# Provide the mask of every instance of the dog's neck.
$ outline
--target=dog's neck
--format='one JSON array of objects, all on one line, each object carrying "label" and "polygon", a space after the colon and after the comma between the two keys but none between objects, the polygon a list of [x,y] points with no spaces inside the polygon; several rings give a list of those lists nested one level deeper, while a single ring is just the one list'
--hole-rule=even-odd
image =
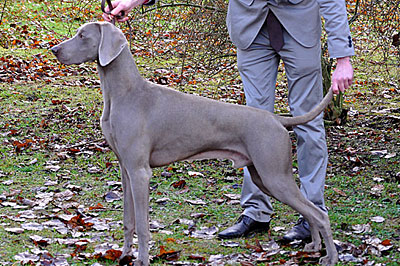
[{"label": "dog's neck", "polygon": [[99,73],[102,91],[104,96],[112,98],[114,96],[121,96],[134,91],[143,87],[142,85],[145,80],[141,76],[135,63],[131,53],[127,45],[116,58],[109,64],[105,66],[101,66],[98,62],[98,73]]}]

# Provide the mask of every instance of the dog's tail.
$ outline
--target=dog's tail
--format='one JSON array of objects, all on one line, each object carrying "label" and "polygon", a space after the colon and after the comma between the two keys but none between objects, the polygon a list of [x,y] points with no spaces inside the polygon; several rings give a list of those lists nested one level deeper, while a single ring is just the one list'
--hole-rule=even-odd
[{"label": "dog's tail", "polygon": [[281,124],[286,127],[294,126],[304,124],[312,120],[320,114],[326,108],[333,98],[333,93],[331,88],[328,92],[323,99],[314,109],[309,112],[305,114],[300,116],[292,117],[277,116],[278,122],[279,120]]}]

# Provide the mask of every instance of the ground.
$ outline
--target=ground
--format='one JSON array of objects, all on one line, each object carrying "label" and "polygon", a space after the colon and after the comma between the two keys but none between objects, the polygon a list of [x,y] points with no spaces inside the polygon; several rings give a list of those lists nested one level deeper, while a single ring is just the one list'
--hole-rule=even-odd
[{"label": "ground", "polygon": [[[115,265],[122,246],[122,191],[117,160],[103,138],[99,124],[102,107],[102,97],[94,63],[73,67],[61,66],[47,49],[60,40],[51,36],[42,39],[35,27],[6,22],[2,26],[9,41],[0,48],[0,256],[0,265],[12,265],[19,262],[34,265]],[[400,199],[400,103],[400,86],[393,73],[372,73],[361,70],[362,60],[354,59],[355,83],[345,96],[346,119],[326,126],[329,156],[325,193],[332,228],[340,256],[340,265],[398,265],[400,261]],[[241,212],[239,204],[243,169],[233,169],[229,161],[205,160],[191,163],[185,162],[154,169],[150,187],[150,218],[152,235],[151,250],[153,264],[201,265],[273,265],[316,264],[321,254],[301,252],[303,244],[282,245],[279,238],[297,221],[298,215],[280,202],[274,202],[275,212],[269,233],[223,242],[215,237],[218,232],[235,222]],[[201,73],[190,79],[182,79],[181,71],[148,56],[142,51],[134,50],[135,59],[142,74],[148,79],[183,91],[238,104],[244,103],[240,80],[235,69],[221,77],[217,75],[209,79]],[[286,112],[286,84],[281,69],[277,89],[277,112]],[[231,79],[222,87],[218,86],[227,76]],[[293,154],[296,159],[295,140],[293,136]],[[296,178],[297,165],[295,161],[293,166]],[[39,16],[41,12],[31,14]]]}]

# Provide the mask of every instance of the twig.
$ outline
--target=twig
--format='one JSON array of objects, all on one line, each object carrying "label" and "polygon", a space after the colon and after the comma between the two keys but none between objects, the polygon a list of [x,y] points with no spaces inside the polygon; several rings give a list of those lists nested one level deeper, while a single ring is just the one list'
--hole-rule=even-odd
[{"label": "twig", "polygon": [[33,20],[31,22],[36,25],[40,28],[48,31],[53,33],[54,35],[52,36],[61,35],[64,39],[65,37],[65,39],[69,37],[69,36],[55,32],[54,30],[49,28],[45,25],[37,21]]},{"label": "twig", "polygon": [[357,0],[356,3],[354,15],[352,17],[349,21],[349,25],[351,25],[358,17],[359,16],[358,12],[359,2],[361,1]]},{"label": "twig", "polygon": [[208,62],[217,60],[218,59],[228,57],[233,57],[237,55],[233,53],[231,53],[229,54],[219,55],[214,57],[210,59],[208,59]]},{"label": "twig", "polygon": [[75,5],[75,1],[72,2],[72,7],[75,8],[75,7],[78,8],[78,9],[74,15],[74,17],[69,20],[68,27],[68,32],[69,36],[73,36],[72,29],[74,22],[78,17],[84,8],[90,4],[90,1],[89,1],[85,3],[81,3],[84,1],[79,2],[78,5]]},{"label": "twig", "polygon": [[0,20],[0,26],[2,24],[3,16],[6,8],[7,0],[4,0],[4,4],[2,10]]},{"label": "twig", "polygon": [[104,141],[105,139],[103,138],[99,138],[101,139],[97,139],[89,142],[81,143],[73,145],[72,145],[68,147],[63,148],[63,150],[72,149],[70,148],[75,148],[88,145],[93,144],[100,141]]}]

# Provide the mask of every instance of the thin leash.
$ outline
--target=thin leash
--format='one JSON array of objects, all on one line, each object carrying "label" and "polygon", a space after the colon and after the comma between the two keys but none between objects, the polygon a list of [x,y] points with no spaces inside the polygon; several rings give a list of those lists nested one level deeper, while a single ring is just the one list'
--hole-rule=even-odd
[{"label": "thin leash", "polygon": [[[101,8],[102,12],[106,14],[111,15],[111,11],[113,10],[113,6],[112,5],[111,0],[102,0],[101,3]],[[126,13],[122,10],[118,15],[113,16],[111,22],[114,26],[117,20],[117,19],[121,19],[125,17]],[[128,26],[129,44],[131,50],[132,46],[132,29],[128,19],[126,22]],[[105,6],[106,2],[109,8],[109,11],[105,11]]]}]

